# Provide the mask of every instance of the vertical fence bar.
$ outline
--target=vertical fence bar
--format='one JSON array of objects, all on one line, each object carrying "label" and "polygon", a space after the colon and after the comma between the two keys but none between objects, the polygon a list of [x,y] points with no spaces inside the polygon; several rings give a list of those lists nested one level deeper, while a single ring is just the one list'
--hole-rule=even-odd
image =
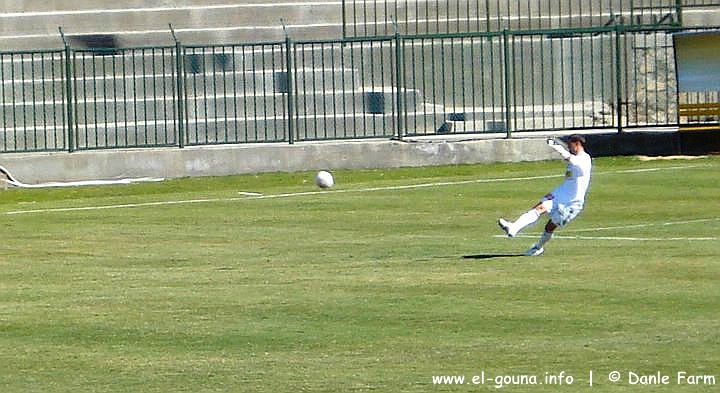
[{"label": "vertical fence bar", "polygon": [[[6,93],[5,84],[4,59],[4,55],[0,51],[0,97],[3,97],[3,101],[5,102]],[[7,127],[7,112],[4,108],[4,102],[0,106],[2,114],[2,123],[0,123],[4,129]],[[7,132],[2,132],[2,141],[3,151],[9,150],[7,144]],[[12,67],[12,60],[9,61]]]},{"label": "vertical fence bar", "polygon": [[396,96],[396,134],[399,140],[402,140],[404,132],[402,125],[403,109],[403,82],[402,71],[403,67],[402,44],[403,43],[402,38],[396,29],[395,36],[395,52]]},{"label": "vertical fence bar", "polygon": [[[10,80],[12,81],[10,91],[11,89],[11,96],[13,97],[13,101],[17,100],[16,85],[15,83],[16,77],[15,73],[14,56],[11,56],[10,67]],[[12,122],[13,120],[12,128],[13,132],[12,133],[13,142],[14,146],[17,146],[17,134],[19,126],[17,117],[16,105],[12,105]]]},{"label": "vertical fence bar", "polygon": [[[172,23],[168,23],[175,45],[175,108],[176,114],[178,147],[182,149],[185,145],[185,133],[183,119],[183,104],[183,90],[184,89],[183,82],[185,78],[185,74],[183,66],[183,50],[182,45],[178,39],[172,26]],[[165,64],[165,58],[163,55],[163,75],[165,74],[164,66]],[[163,76],[163,81],[166,79]]]},{"label": "vertical fence bar", "polygon": [[293,84],[293,63],[292,61],[293,45],[289,35],[286,35],[285,46],[287,84],[287,134],[289,144],[294,144],[293,101],[294,97]]},{"label": "vertical fence bar", "polygon": [[184,88],[183,84],[184,80],[183,53],[183,49],[180,42],[176,41],[175,49],[176,65],[175,63],[176,83],[176,95],[177,127],[178,148],[184,148],[185,144],[184,125],[184,116],[183,109],[185,102],[185,97],[183,94]]},{"label": "vertical fence bar", "polygon": [[231,54],[232,76],[232,92],[233,90],[232,98],[233,102],[232,109],[233,107],[234,130],[234,138],[237,142],[240,140],[239,131],[238,103],[238,88],[237,81],[238,77],[237,70],[238,70],[236,62],[236,47],[234,44],[231,48]]},{"label": "vertical fence bar", "polygon": [[618,133],[623,132],[622,117],[623,113],[622,108],[622,65],[621,44],[621,34],[624,28],[620,25],[616,25],[615,28],[615,67],[616,103],[617,121]]},{"label": "vertical fence bar", "polygon": [[510,139],[512,136],[511,125],[511,115],[510,113],[511,107],[510,77],[511,74],[510,69],[509,39],[509,31],[505,28],[503,31],[502,39],[504,63],[504,89],[505,111],[505,116],[506,138]]},{"label": "vertical fence bar", "polygon": [[347,0],[342,0],[341,3],[341,16],[342,32],[342,36],[343,38],[347,38],[347,27],[346,6],[346,1],[349,1]]},{"label": "vertical fence bar", "polygon": [[[524,57],[522,47],[522,36],[520,39],[520,50],[516,52],[516,39],[514,35],[511,36],[512,44],[512,57],[514,60],[519,56],[519,67],[514,64],[512,68],[512,76],[513,86],[518,86],[517,68],[520,68],[522,73],[524,70]],[[517,96],[517,90],[515,87],[512,91],[512,100],[515,109],[513,119],[514,124],[513,129],[518,130],[518,112],[517,108],[520,104],[523,109],[523,121],[525,118],[525,97],[523,94],[522,103],[518,102],[520,101]],[[524,79],[522,75],[519,84],[521,88],[525,86]]]},{"label": "vertical fence bar", "polygon": [[69,44],[65,44],[65,78],[66,110],[66,119],[68,152],[75,152],[74,136],[75,137],[74,131],[73,110],[73,98],[72,80],[73,73],[72,66],[71,49]]},{"label": "vertical fence bar", "polygon": [[682,27],[683,23],[683,16],[682,18],[683,10],[683,0],[676,0],[675,2],[675,6],[677,18],[677,25]]},{"label": "vertical fence bar", "polygon": [[[20,79],[24,82],[20,84],[20,91],[21,101],[23,104],[21,109],[22,113],[21,119],[22,127],[22,137],[23,143],[27,148],[28,144],[28,124],[29,122],[27,116],[27,104],[26,83],[24,83],[28,78],[26,77],[25,62],[25,54],[21,53],[19,59],[20,65],[19,69],[20,75]],[[30,75],[31,82],[34,78],[34,75]],[[29,63],[32,65],[32,58]],[[16,143],[17,145],[17,138]]]}]

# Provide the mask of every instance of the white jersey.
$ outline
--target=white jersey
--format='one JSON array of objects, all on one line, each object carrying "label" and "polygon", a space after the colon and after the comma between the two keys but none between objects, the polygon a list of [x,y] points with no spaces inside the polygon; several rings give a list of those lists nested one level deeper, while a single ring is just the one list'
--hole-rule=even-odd
[{"label": "white jersey", "polygon": [[551,192],[554,200],[559,204],[567,206],[574,205],[582,209],[589,186],[591,178],[592,162],[590,155],[583,151],[569,157],[564,182]]}]

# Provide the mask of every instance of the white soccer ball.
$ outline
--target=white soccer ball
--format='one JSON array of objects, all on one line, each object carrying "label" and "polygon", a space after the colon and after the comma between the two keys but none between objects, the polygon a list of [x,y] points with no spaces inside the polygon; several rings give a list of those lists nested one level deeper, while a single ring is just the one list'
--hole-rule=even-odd
[{"label": "white soccer ball", "polygon": [[323,188],[329,188],[333,186],[334,185],[334,181],[333,177],[331,173],[323,170],[318,172],[315,178],[315,182],[318,187]]}]

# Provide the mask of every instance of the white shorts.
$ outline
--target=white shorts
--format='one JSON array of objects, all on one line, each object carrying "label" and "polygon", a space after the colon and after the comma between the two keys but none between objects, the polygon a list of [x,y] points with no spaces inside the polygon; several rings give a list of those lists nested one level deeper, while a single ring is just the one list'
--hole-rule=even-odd
[{"label": "white shorts", "polygon": [[556,226],[562,227],[566,225],[576,217],[581,211],[583,207],[579,204],[563,204],[556,201],[555,200],[552,194],[548,194],[539,201],[544,207],[547,212],[550,219]]}]

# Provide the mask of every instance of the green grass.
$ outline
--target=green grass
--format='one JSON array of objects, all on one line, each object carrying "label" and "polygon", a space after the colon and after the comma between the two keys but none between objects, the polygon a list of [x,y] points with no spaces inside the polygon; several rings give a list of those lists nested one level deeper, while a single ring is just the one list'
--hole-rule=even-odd
[{"label": "green grass", "polygon": [[[531,163],[335,172],[337,186],[329,192],[264,199],[244,198],[240,190],[270,195],[316,191],[310,173],[183,179],[151,184],[44,190],[10,190],[0,193],[0,349],[0,386],[3,392],[178,392],[293,392],[306,391],[453,392],[498,391],[491,385],[433,386],[433,375],[508,375],[561,373],[575,377],[573,386],[507,386],[500,391],[684,392],[715,391],[719,386],[676,386],[677,371],[720,376],[719,284],[720,270],[720,157],[686,161],[641,161],[632,158],[596,159],[593,182],[585,211],[557,235],[594,237],[553,239],[542,257],[462,258],[523,252],[535,238],[501,239],[495,221],[498,216],[516,217],[559,182],[560,178],[484,183],[449,183],[480,179],[561,175],[564,169],[561,161]],[[631,386],[626,380],[628,372],[671,375],[671,386]],[[11,215],[5,212],[140,203],[161,202],[157,205],[98,210],[50,211]],[[447,183],[422,188],[361,190],[424,183]],[[606,376],[614,369],[623,372],[623,381],[613,385]],[[208,202],[166,204],[162,202],[213,198]],[[674,240],[604,240],[599,237],[671,239]],[[588,387],[590,370],[594,371],[594,387]],[[526,232],[537,236],[541,224]]]}]

